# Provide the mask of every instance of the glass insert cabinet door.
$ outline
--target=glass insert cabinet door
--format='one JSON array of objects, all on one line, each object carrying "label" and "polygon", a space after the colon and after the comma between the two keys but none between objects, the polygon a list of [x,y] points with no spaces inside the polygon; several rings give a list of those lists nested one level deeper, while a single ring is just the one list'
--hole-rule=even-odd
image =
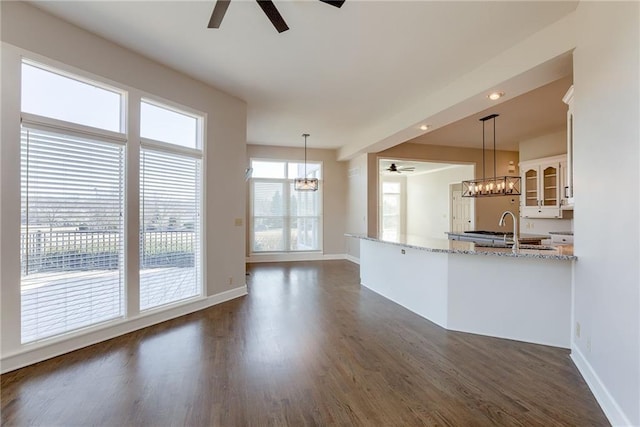
[{"label": "glass insert cabinet door", "polygon": [[541,199],[541,206],[554,206],[558,205],[558,168],[555,166],[548,166],[543,169],[542,174],[542,184],[541,193],[543,197]]},{"label": "glass insert cabinet door", "polygon": [[534,168],[530,168],[525,170],[523,175],[525,179],[522,182],[523,189],[522,193],[525,198],[525,206],[529,207],[533,207],[538,206],[538,167]]}]

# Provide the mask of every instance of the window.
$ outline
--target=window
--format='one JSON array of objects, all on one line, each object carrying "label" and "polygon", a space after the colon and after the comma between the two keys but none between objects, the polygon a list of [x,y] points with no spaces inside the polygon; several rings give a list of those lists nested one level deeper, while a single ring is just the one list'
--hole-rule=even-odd
[{"label": "window", "polygon": [[144,99],[141,103],[141,136],[144,138],[173,144],[190,148],[199,148],[199,118],[186,113],[174,110],[169,107],[160,105]]},{"label": "window", "polygon": [[114,132],[120,132],[124,129],[121,122],[122,114],[123,97],[122,93],[93,82],[84,81],[77,77],[67,76],[58,71],[54,72],[36,63],[22,62],[22,69],[21,108],[22,112],[40,116]]},{"label": "window", "polygon": [[[294,191],[293,180],[304,176],[305,163],[282,161],[252,160],[251,165],[253,169],[251,184],[251,251],[255,253],[268,252],[318,251],[322,249],[321,240],[322,217],[321,200],[321,186],[318,191],[312,192]],[[321,163],[306,162],[307,177],[321,179]]]},{"label": "window", "polygon": [[[201,199],[202,177],[201,171],[202,151],[194,148],[202,145],[198,137],[200,124],[204,118],[196,118],[169,108],[142,101],[141,132],[145,138],[156,135],[164,140],[158,141],[143,139],[140,160],[140,309],[145,310],[200,295],[202,291],[201,264]],[[144,115],[145,107],[152,113]]]},{"label": "window", "polygon": [[[92,81],[25,60],[22,65],[21,202],[21,343],[28,343],[62,335],[179,301],[202,295],[201,240],[203,132],[205,117],[146,99],[140,100],[140,163],[130,166],[139,174],[140,228],[127,231],[139,238],[139,279],[126,284],[125,257],[126,246],[125,225],[125,190],[135,195],[133,188],[125,189],[126,152],[136,148],[127,145],[124,106],[126,93]],[[131,307],[132,313],[126,311],[125,294],[138,291],[140,302],[138,309]],[[128,252],[129,260],[136,255]]]},{"label": "window", "polygon": [[[115,140],[103,130],[120,131],[121,94],[101,89],[96,85],[60,75],[23,62],[22,96],[23,120],[21,142],[21,342],[27,343],[65,333],[123,316],[124,270],[123,254],[124,234],[124,134]],[[76,123],[88,127],[80,134],[73,129]],[[88,103],[97,107],[87,111]]]},{"label": "window", "polygon": [[383,240],[390,240],[395,241],[400,237],[402,226],[402,183],[398,181],[382,181],[381,229],[381,236]]}]

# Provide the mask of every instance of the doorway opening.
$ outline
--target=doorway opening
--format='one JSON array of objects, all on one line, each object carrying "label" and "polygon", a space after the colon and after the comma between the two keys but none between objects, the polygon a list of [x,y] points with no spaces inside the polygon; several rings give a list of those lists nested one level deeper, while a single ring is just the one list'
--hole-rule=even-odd
[{"label": "doorway opening", "polygon": [[447,239],[446,233],[453,230],[452,220],[454,208],[462,211],[456,215],[456,221],[462,221],[464,213],[467,222],[467,226],[455,224],[459,228],[473,229],[473,217],[474,205],[473,200],[461,202],[466,204],[460,206],[452,204],[452,186],[459,185],[461,190],[461,181],[474,178],[474,164],[448,163],[390,158],[381,158],[378,162],[379,171],[378,188],[378,234],[382,240],[396,241],[407,235],[428,238]]}]

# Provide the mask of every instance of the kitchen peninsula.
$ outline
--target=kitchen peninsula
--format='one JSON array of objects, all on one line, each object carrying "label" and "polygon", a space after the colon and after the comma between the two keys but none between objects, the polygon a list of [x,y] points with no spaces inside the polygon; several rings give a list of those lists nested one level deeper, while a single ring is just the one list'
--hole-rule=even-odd
[{"label": "kitchen peninsula", "polygon": [[360,272],[362,285],[447,329],[566,348],[570,348],[571,324],[571,281],[573,264],[576,259],[570,246],[534,250],[524,245],[516,254],[508,248],[477,246],[474,242],[442,239],[429,239],[406,235],[394,242],[359,234],[346,234],[360,239]]}]

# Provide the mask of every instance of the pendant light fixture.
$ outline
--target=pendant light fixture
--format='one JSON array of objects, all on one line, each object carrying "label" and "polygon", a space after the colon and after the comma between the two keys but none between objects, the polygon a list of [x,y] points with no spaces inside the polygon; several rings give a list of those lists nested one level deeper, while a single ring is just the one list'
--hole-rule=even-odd
[{"label": "pendant light fixture", "polygon": [[[462,182],[462,197],[479,197],[502,196],[521,195],[521,180],[519,176],[496,176],[496,137],[495,118],[499,116],[498,114],[492,114],[479,119],[482,123],[483,133],[482,142],[483,140],[482,154],[483,172],[482,179],[470,180]],[[489,120],[493,120],[493,177],[486,178],[485,174],[485,123]]]},{"label": "pendant light fixture", "polygon": [[294,181],[294,189],[297,191],[317,191],[319,183],[318,178],[307,178],[307,169],[306,165],[307,161],[307,139],[310,135],[306,133],[302,134],[304,138],[304,176],[301,178],[296,178]]}]

